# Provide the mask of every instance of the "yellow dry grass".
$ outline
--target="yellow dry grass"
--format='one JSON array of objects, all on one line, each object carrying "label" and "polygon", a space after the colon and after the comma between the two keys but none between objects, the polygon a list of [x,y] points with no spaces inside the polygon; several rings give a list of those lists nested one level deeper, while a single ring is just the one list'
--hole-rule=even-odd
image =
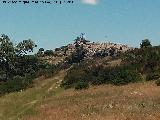
[{"label": "yellow dry grass", "polygon": [[0,120],[160,120],[160,87],[156,86],[154,82],[135,83],[123,86],[119,86],[105,85],[91,87],[87,90],[75,91],[74,89],[64,90],[59,87],[60,83],[63,79],[67,71],[62,71],[58,73],[58,74],[51,78],[44,80],[37,81],[34,87],[21,92],[17,92],[6,95],[0,98]]},{"label": "yellow dry grass", "polygon": [[76,91],[72,89],[61,92],[51,97],[47,98],[41,102],[37,108],[40,113],[39,116],[33,117],[26,117],[27,120],[160,120],[160,88],[156,86],[153,82],[148,82],[146,83],[140,83],[132,84],[124,86],[115,86],[107,85],[92,87],[87,90],[77,91]]}]

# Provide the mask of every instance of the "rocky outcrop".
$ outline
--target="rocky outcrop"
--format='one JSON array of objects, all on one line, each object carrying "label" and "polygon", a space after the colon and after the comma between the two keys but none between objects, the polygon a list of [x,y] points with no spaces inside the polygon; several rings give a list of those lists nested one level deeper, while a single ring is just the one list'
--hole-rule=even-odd
[{"label": "rocky outcrop", "polygon": [[64,46],[60,48],[56,49],[55,54],[59,56],[63,56],[61,55],[67,56],[71,54],[75,51],[76,47],[76,45],[83,46],[83,50],[84,48],[87,52],[86,53],[86,57],[95,57],[95,56],[99,57],[102,56],[100,57],[111,56],[116,56],[117,52],[123,52],[134,49],[130,47],[129,47],[126,45],[121,44],[109,43],[105,43],[91,42],[88,40],[81,40],[83,39],[79,40],[78,42],[78,40],[72,44],[68,44],[67,46]]}]

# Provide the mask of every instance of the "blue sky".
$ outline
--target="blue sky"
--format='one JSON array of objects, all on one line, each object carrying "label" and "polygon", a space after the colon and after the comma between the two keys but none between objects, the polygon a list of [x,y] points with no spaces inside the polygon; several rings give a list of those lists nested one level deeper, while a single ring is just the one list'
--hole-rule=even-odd
[{"label": "blue sky", "polygon": [[141,40],[146,38],[150,39],[153,45],[160,45],[160,6],[160,0],[72,0],[75,2],[72,4],[54,4],[50,5],[40,4],[28,4],[26,5],[18,3],[16,4],[6,4],[0,3],[0,34],[4,33],[8,35],[13,41],[17,43],[22,40],[30,38],[38,44],[38,48],[43,47],[46,49],[50,49],[71,43],[81,32],[86,33],[86,38],[93,41],[97,41],[101,42],[108,41],[118,43],[127,44],[134,47],[139,47]]}]

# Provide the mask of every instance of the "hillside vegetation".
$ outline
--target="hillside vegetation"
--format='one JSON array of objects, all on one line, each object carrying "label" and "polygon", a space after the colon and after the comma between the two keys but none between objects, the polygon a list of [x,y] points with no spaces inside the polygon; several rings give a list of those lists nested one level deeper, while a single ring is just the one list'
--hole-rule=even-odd
[{"label": "hillside vegetation", "polygon": [[[14,46],[8,36],[3,34],[0,39],[1,40],[0,49],[1,54],[0,58],[1,60],[0,65],[0,96],[11,92],[23,90],[32,86],[34,79],[45,75],[45,78],[53,76],[57,72],[63,69],[69,69],[64,79],[61,84],[61,87],[64,87],[65,89],[73,87],[76,89],[80,89],[87,88],[90,86],[105,84],[121,85],[125,85],[129,83],[133,83],[143,81],[153,80],[157,80],[155,84],[160,85],[160,46],[152,46],[148,39],[143,40],[140,44],[140,48],[132,48],[125,45],[109,43],[92,43],[88,40],[85,39],[82,35],[74,40],[75,42],[66,46],[63,46],[54,50],[45,50],[41,47],[36,54],[32,55],[28,55],[28,52],[33,52],[34,47],[38,46],[30,39],[21,41],[18,45]],[[120,62],[117,65],[116,61]]]},{"label": "hillside vegetation", "polygon": [[63,120],[90,120],[88,119],[97,120],[128,120],[143,120],[141,119],[150,120],[159,120],[160,116],[159,114],[160,110],[160,94],[159,96],[160,91],[159,87],[152,82],[138,83],[131,84],[124,86],[119,87],[110,85],[103,85],[92,87],[86,90],[76,91],[72,89],[65,90],[59,87],[58,81],[63,79],[65,71],[58,74],[52,78],[44,80],[40,82],[36,83],[36,86],[21,92],[17,92],[1,97],[0,102],[1,100],[0,107],[4,109],[0,109],[0,119],[3,120]]},{"label": "hillside vegetation", "polygon": [[[69,70],[67,75],[66,75],[64,80],[61,85],[65,87],[66,88],[74,87],[77,89],[81,89],[84,84],[84,88],[88,88],[89,85],[112,84],[117,85],[124,85],[130,83],[138,82],[142,81],[157,80],[157,85],[159,85],[160,71],[160,46],[156,46],[154,47],[146,47],[138,49],[138,48],[124,53],[120,53],[117,57],[113,57],[108,60],[103,58],[101,60],[94,58],[96,59],[89,60],[85,60],[78,64],[74,64],[70,70]],[[118,60],[122,61],[118,64],[113,65],[113,61],[118,61]],[[102,63],[102,60],[103,59],[104,59]]]},{"label": "hillside vegetation", "polygon": [[33,49],[38,46],[30,39],[24,40],[17,45],[13,44],[7,35],[2,35],[0,39],[0,109],[0,120],[69,120],[87,120],[91,119],[96,120],[113,120],[117,119],[128,120],[159,120],[160,118],[159,111],[160,113],[160,88],[159,90],[160,82],[160,46],[152,46],[148,39],[143,40],[140,44],[140,48],[132,48],[125,45],[110,43],[92,43],[81,36],[76,38],[73,44],[61,47],[54,50],[45,50],[41,47],[36,54],[30,55],[29,52],[33,52]]},{"label": "hillside vegetation", "polygon": [[64,89],[59,88],[60,83],[65,75],[65,71],[62,71],[58,73],[55,76],[44,80],[44,78],[39,79],[41,78],[35,80],[33,84],[33,87],[23,91],[10,93],[10,94],[0,97],[0,120],[19,120],[24,119],[25,116],[31,117],[29,116],[35,116],[40,114],[40,110],[39,112],[38,109],[42,103],[44,101],[49,98],[54,96],[63,90]]}]

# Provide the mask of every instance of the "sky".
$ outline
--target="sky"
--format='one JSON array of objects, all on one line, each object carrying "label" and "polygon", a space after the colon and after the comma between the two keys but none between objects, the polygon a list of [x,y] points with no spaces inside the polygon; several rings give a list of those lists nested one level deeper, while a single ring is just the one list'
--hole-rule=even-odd
[{"label": "sky", "polygon": [[[73,0],[73,3],[53,4],[26,4],[18,3],[14,4],[10,3],[2,3],[3,0],[0,0],[0,34],[7,34],[14,43],[17,43],[21,41],[29,38],[33,40],[38,46],[38,48],[51,49],[72,43],[75,38],[81,34],[79,33],[85,33],[85,37],[89,40],[99,42],[110,42],[117,43],[126,44],[132,47],[139,47],[140,42],[144,39],[149,39],[153,45],[160,45],[160,6],[160,0]],[[55,0],[49,0],[53,2]]]}]

